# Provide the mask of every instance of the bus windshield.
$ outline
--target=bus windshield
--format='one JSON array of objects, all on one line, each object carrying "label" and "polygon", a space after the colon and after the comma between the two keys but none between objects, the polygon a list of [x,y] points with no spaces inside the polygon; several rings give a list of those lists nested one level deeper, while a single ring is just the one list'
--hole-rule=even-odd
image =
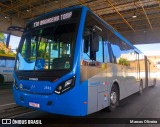
[{"label": "bus windshield", "polygon": [[73,18],[66,20],[56,21],[58,22],[48,24],[42,25],[42,26],[30,29],[27,29],[23,35],[21,40],[20,47],[19,47],[16,65],[16,69],[19,70],[48,70],[67,69],[71,69],[73,64],[73,59],[75,46],[75,42],[76,38],[78,25],[79,21],[80,14],[78,15],[77,15]]}]

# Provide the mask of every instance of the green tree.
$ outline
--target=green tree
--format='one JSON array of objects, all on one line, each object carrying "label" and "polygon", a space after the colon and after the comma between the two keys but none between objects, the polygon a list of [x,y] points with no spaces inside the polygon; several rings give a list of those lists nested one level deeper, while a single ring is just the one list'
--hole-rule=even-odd
[{"label": "green tree", "polygon": [[4,40],[5,38],[4,33],[0,33],[0,42],[3,42],[4,44]]},{"label": "green tree", "polygon": [[122,58],[119,59],[119,64],[122,65],[129,66],[130,64],[128,63],[130,62],[126,60],[128,59]]}]

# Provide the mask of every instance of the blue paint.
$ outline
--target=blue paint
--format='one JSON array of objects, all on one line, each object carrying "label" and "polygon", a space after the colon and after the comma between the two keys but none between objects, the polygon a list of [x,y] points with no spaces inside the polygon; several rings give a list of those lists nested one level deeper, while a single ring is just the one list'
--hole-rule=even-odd
[{"label": "blue paint", "polygon": [[[23,106],[32,108],[29,106],[29,102],[37,103],[40,104],[40,108],[36,108],[36,109],[45,111],[57,114],[60,114],[74,116],[79,116],[80,114],[80,112],[78,102],[79,101],[78,96],[76,92],[77,91],[77,87],[75,87],[69,92],[67,92],[61,95],[60,96],[53,93],[54,94],[48,94],[44,95],[40,94],[36,94],[24,92],[18,91],[14,88],[13,89],[14,93],[14,97],[15,101],[17,104]],[[47,105],[48,101],[52,101],[52,105]],[[20,98],[23,98],[23,101],[20,101]]]},{"label": "blue paint", "polygon": [[84,102],[89,102],[88,101],[88,81],[84,82],[81,85],[80,80],[80,60],[82,44],[82,36],[84,35],[82,35],[85,23],[87,8],[85,7],[82,8],[82,13],[80,21],[78,34],[77,37],[75,49],[74,64],[73,71],[76,72],[76,83],[78,88],[77,91],[79,98],[77,107],[78,105],[80,113],[79,115],[82,116],[87,115],[87,105],[88,107],[87,103],[85,105]]},{"label": "blue paint", "polygon": [[[82,36],[85,18],[86,16],[86,12],[87,8],[83,7],[82,13],[80,18],[81,18],[79,25],[75,49],[75,54],[73,62],[73,70],[69,73],[60,78],[54,82],[47,81],[43,81],[23,80],[19,81],[17,77],[14,72],[14,77],[16,81],[19,88],[17,91],[14,87],[13,89],[14,93],[14,97],[17,104],[28,107],[32,108],[34,107],[29,106],[29,102],[40,104],[40,108],[38,108],[38,109],[57,114],[60,114],[74,116],[82,116],[87,115],[87,103],[85,105],[84,102],[87,102],[88,91],[88,83],[87,81],[81,84],[80,83],[80,47],[82,40]],[[72,77],[75,76],[75,85],[73,88],[66,92],[60,95],[54,93],[54,91],[58,85],[65,81],[66,81]],[[50,106],[46,105],[48,101],[52,101],[53,104]],[[21,101],[20,98],[24,98]],[[80,7],[74,7],[77,8],[82,8]],[[68,10],[73,9],[72,7]],[[65,8],[61,11],[66,10]],[[51,14],[53,13],[48,13]]]}]

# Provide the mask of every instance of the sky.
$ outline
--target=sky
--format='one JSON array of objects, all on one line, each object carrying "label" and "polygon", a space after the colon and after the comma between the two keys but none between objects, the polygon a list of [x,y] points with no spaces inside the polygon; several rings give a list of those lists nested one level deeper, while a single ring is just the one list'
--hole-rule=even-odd
[{"label": "sky", "polygon": [[160,43],[156,43],[154,44],[147,44],[135,45],[133,45],[145,54],[145,55],[150,56],[160,56]]},{"label": "sky", "polygon": [[[157,44],[147,44],[133,45],[145,54],[145,55],[150,56],[160,56],[160,43],[155,43]],[[17,48],[20,41],[20,37],[14,36],[12,35],[10,39],[10,45],[13,50],[13,51]]]},{"label": "sky", "polygon": [[20,37],[15,36],[11,35],[10,42],[9,46],[11,46],[11,49],[14,51],[18,46],[20,41]]}]

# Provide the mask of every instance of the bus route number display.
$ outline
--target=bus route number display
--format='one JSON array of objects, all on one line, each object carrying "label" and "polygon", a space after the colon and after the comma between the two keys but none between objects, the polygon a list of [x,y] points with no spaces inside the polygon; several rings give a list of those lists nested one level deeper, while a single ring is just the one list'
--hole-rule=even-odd
[{"label": "bus route number display", "polygon": [[51,23],[52,23],[64,20],[69,19],[72,17],[72,12],[67,12],[69,13],[66,13],[52,17],[45,19],[35,22],[34,23],[34,27],[36,27],[44,25]]}]

